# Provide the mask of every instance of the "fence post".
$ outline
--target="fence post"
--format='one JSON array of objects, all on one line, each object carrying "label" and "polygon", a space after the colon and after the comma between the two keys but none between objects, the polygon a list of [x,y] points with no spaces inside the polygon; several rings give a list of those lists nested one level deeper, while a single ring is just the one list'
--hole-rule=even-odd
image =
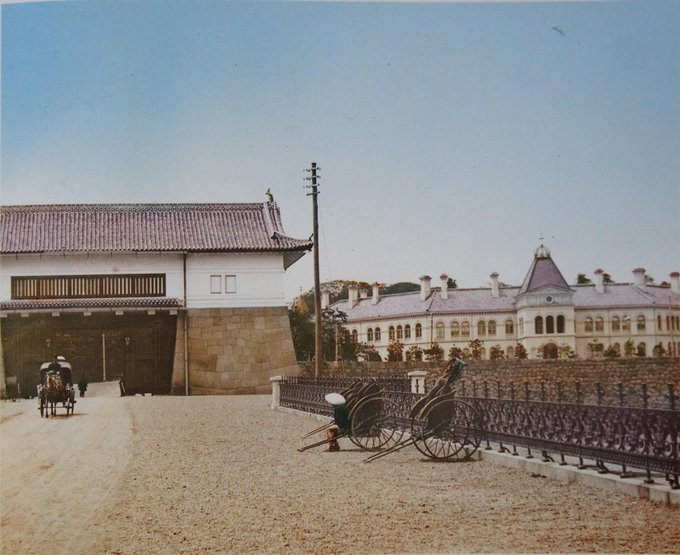
[{"label": "fence post", "polygon": [[411,393],[416,393],[425,394],[425,379],[428,374],[426,371],[420,370],[416,370],[414,371],[408,372],[408,376],[410,379],[411,389]]},{"label": "fence post", "polygon": [[272,400],[271,409],[276,410],[280,405],[280,384],[284,377],[279,375],[280,376],[275,376],[270,378],[270,382],[272,387]]}]

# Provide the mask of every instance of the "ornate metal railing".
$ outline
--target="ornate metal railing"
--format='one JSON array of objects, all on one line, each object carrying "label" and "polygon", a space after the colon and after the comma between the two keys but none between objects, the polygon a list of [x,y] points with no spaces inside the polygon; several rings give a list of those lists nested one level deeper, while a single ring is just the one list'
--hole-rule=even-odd
[{"label": "ornate metal railing", "polygon": [[[621,477],[629,476],[628,467],[646,471],[646,481],[652,483],[652,472],[664,473],[673,488],[679,487],[680,463],[680,411],[675,409],[676,401],[673,387],[669,386],[666,398],[668,409],[603,405],[600,384],[595,386],[597,404],[533,400],[526,383],[522,391],[522,399],[517,399],[514,386],[497,384],[493,387],[484,384],[458,388],[459,396],[476,407],[479,432],[487,448],[491,450],[491,442],[498,444],[500,450],[518,454],[517,447],[526,448],[528,457],[534,457],[533,450],[539,450],[544,461],[559,459],[559,464],[566,464],[566,457],[577,457],[579,467],[586,467],[584,460],[594,461],[600,472],[608,472],[605,463],[622,466]],[[302,411],[331,415],[331,406],[324,401],[324,395],[331,391],[339,391],[352,383],[353,378],[339,378],[316,380],[312,378],[285,378],[281,384],[281,405]],[[410,426],[409,410],[422,395],[409,392],[409,379],[397,380],[391,378],[383,381],[384,395],[393,401],[398,419],[407,430]],[[583,392],[579,384],[574,384],[574,396],[559,396],[579,400]],[[640,388],[643,406],[646,403],[647,388],[643,384]],[[501,398],[505,390],[511,398]],[[494,390],[498,397],[491,396]],[[544,391],[541,399],[547,398]]]}]

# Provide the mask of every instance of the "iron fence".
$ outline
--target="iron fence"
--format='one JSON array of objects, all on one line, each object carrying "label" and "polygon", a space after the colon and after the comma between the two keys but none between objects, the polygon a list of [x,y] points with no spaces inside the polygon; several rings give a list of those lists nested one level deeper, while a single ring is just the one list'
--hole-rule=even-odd
[{"label": "iron fence", "polygon": [[[566,464],[566,457],[577,457],[579,467],[585,467],[585,460],[593,461],[601,473],[609,471],[605,464],[621,465],[621,477],[629,476],[629,467],[646,471],[646,481],[652,483],[652,472],[662,472],[673,488],[679,488],[680,462],[680,411],[676,410],[675,388],[669,384],[665,398],[667,409],[647,408],[647,386],[641,383],[635,394],[640,406],[625,406],[625,399],[632,396],[621,384],[614,388],[618,405],[605,404],[605,388],[599,383],[587,388],[578,383],[569,385],[558,384],[552,388],[553,396],[546,387],[531,388],[527,382],[518,388],[514,383],[462,382],[457,389],[458,396],[476,407],[476,425],[487,449],[491,449],[491,442],[497,443],[499,450],[518,454],[517,447],[526,449],[528,457],[533,457],[534,450],[539,451],[543,460]],[[324,399],[325,394],[347,388],[356,378],[285,378],[281,384],[280,405],[294,409],[331,416],[331,407]],[[410,429],[409,410],[423,394],[410,392],[410,380],[390,377],[382,380],[384,396],[392,400],[397,419],[406,431]]]}]

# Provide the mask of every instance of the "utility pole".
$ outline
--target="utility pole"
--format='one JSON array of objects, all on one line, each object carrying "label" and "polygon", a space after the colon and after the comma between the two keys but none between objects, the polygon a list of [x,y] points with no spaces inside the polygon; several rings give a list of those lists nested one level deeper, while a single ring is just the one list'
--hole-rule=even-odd
[{"label": "utility pole", "polygon": [[319,178],[317,174],[318,167],[315,162],[311,162],[311,169],[304,170],[312,175],[304,179],[311,181],[311,186],[306,186],[313,191],[306,196],[312,196],[313,204],[313,242],[314,264],[314,289],[315,311],[315,377],[318,378],[322,351],[321,346],[321,297],[319,271],[319,249],[318,226],[318,203],[317,198],[319,193],[317,182]]}]

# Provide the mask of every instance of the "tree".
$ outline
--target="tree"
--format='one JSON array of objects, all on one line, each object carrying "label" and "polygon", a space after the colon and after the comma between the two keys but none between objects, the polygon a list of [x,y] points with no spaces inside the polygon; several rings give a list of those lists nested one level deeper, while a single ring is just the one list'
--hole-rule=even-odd
[{"label": "tree", "polygon": [[463,352],[460,348],[456,347],[451,347],[449,350],[448,354],[448,358],[449,360],[456,359],[463,359]]},{"label": "tree", "polygon": [[527,359],[528,357],[528,353],[526,349],[522,343],[517,343],[514,350],[514,355],[516,359]]},{"label": "tree", "polygon": [[603,273],[603,283],[605,284],[609,284],[614,283],[613,279],[611,278],[610,274],[606,273]]},{"label": "tree", "polygon": [[652,353],[653,357],[662,357],[666,355],[666,351],[662,343],[660,342],[653,347]]},{"label": "tree", "polygon": [[632,338],[629,338],[624,344],[624,355],[627,357],[631,357],[635,355],[636,353],[636,348]]},{"label": "tree", "polygon": [[382,361],[382,359],[377,351],[374,346],[363,343],[359,343],[357,346],[357,359],[361,359],[365,361]]},{"label": "tree", "polygon": [[490,359],[493,360],[497,360],[504,359],[505,357],[504,352],[500,344],[499,344],[492,346],[490,349]]},{"label": "tree", "polygon": [[311,360],[315,352],[315,333],[314,324],[308,313],[306,314],[294,306],[288,312],[292,338],[297,361]]},{"label": "tree", "polygon": [[566,343],[563,343],[558,346],[558,358],[563,359],[572,358],[576,355],[570,345]]},{"label": "tree", "polygon": [[620,357],[620,353],[614,346],[610,345],[607,349],[604,350],[604,357],[609,358],[618,358]]},{"label": "tree", "polygon": [[414,345],[410,347],[406,353],[406,360],[423,361],[423,351],[418,346]]},{"label": "tree", "polygon": [[450,277],[449,277],[447,281],[447,289],[456,289],[458,288],[456,280]]},{"label": "tree", "polygon": [[484,342],[479,339],[474,339],[469,342],[468,345],[470,349],[471,355],[472,360],[481,360],[482,356],[482,350]]},{"label": "tree", "polygon": [[428,349],[424,349],[423,352],[425,354],[426,360],[431,361],[437,361],[442,360],[443,356],[443,351],[442,347],[435,342]]},{"label": "tree", "polygon": [[415,283],[407,282],[400,282],[393,284],[384,286],[382,292],[384,295],[401,293],[412,292],[420,290],[420,285]]},{"label": "tree", "polygon": [[387,348],[388,356],[388,361],[394,362],[403,360],[404,344],[397,340],[391,340]]},{"label": "tree", "polygon": [[576,284],[590,284],[593,282],[585,275],[587,274],[579,273],[577,276],[576,280]]}]

